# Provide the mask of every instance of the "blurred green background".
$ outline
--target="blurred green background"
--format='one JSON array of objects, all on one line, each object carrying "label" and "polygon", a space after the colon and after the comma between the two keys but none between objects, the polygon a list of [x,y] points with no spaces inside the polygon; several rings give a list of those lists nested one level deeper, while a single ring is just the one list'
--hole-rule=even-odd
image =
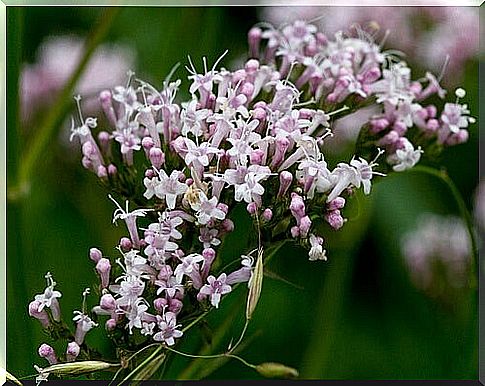
[{"label": "blurred green background", "polygon": [[[265,278],[262,298],[248,332],[249,341],[240,355],[252,363],[277,361],[299,369],[303,378],[340,379],[476,379],[478,371],[478,327],[476,290],[471,289],[453,296],[445,305],[428,297],[412,286],[399,247],[401,236],[414,226],[418,215],[425,211],[459,214],[457,206],[443,182],[430,176],[406,173],[379,179],[374,185],[372,194],[348,205],[345,214],[359,213],[359,218],[348,222],[340,233],[327,235],[329,262],[309,262],[305,252],[295,247],[286,247],[268,268],[286,281]],[[45,339],[38,322],[28,317],[27,306],[35,294],[43,291],[46,271],[52,272],[62,293],[61,308],[65,320],[72,318],[72,309],[80,309],[82,289],[97,282],[96,275],[87,255],[90,247],[97,246],[106,254],[114,256],[114,248],[125,229],[111,224],[113,206],[93,174],[81,168],[81,152],[58,139],[52,141],[36,165],[29,195],[8,201],[8,272],[7,294],[8,370],[19,377],[33,373],[33,364],[44,364],[36,350]],[[105,40],[131,45],[136,51],[136,71],[138,76],[159,86],[175,63],[182,62],[175,76],[187,82],[184,66],[189,53],[200,66],[202,55],[211,63],[226,49],[230,50],[222,65],[228,67],[246,53],[246,32],[258,19],[257,9],[252,7],[131,8],[120,11]],[[8,188],[15,186],[18,168],[28,151],[37,128],[37,120],[22,126],[18,117],[18,79],[21,63],[34,61],[36,50],[45,37],[55,34],[87,35],[102,12],[103,8],[8,8]],[[180,345],[182,351],[198,352],[203,336],[213,336],[208,353],[224,350],[232,337],[237,337],[244,320],[245,291],[240,288],[224,301],[220,310],[212,314],[207,325],[188,334]],[[469,143],[448,150],[440,162],[458,186],[468,208],[472,209],[474,190],[478,181],[478,124],[471,126]],[[168,364],[166,378],[207,377],[217,379],[254,379],[260,377],[236,361],[221,363],[205,360],[190,360],[178,357]],[[222,246],[225,255],[236,256],[246,249],[249,220],[242,211],[238,216],[236,232]],[[472,115],[478,116],[478,63],[469,63],[464,82]],[[99,327],[88,334],[87,342],[108,353],[108,341]],[[57,130],[69,130],[67,119]],[[415,78],[424,74],[424,69],[417,68]]]}]

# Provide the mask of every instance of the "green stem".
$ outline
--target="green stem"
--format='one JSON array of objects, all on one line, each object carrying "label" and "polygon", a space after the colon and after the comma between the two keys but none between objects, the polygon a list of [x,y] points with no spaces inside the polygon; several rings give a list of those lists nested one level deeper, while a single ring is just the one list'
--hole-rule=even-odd
[{"label": "green stem", "polygon": [[439,179],[448,187],[458,207],[461,216],[464,221],[468,231],[469,239],[472,251],[473,265],[472,263],[473,270],[475,274],[476,266],[478,262],[478,250],[473,223],[473,221],[464,201],[460,192],[452,180],[444,170],[441,171],[427,166],[418,165],[407,171],[413,173],[424,173],[435,177]]},{"label": "green stem", "polygon": [[19,163],[18,180],[18,184],[15,189],[9,190],[9,198],[14,199],[29,192],[30,186],[30,180],[33,171],[38,165],[38,161],[45,157],[47,147],[51,142],[57,128],[61,125],[64,118],[71,107],[73,90],[84,71],[91,57],[100,43],[105,37],[113,23],[120,9],[119,7],[109,7],[103,15],[99,18],[97,26],[93,29],[86,42],[84,54],[78,66],[62,90],[59,94],[51,108],[46,113],[37,130],[37,134],[29,145],[24,147],[29,150],[22,158],[22,162]]},{"label": "green stem", "polygon": [[156,348],[150,356],[149,356],[140,364],[127,375],[118,385],[126,381],[132,380],[132,377],[136,375],[139,371],[151,361],[162,351],[163,347],[161,344],[160,346]]},{"label": "green stem", "polygon": [[251,364],[242,358],[238,356],[233,354],[227,353],[208,355],[195,355],[181,352],[177,350],[173,349],[169,347],[166,347],[167,350],[175,353],[176,354],[190,358],[205,359],[212,359],[219,358],[228,357],[236,359],[240,361],[247,366],[254,369],[256,366],[252,364]]}]

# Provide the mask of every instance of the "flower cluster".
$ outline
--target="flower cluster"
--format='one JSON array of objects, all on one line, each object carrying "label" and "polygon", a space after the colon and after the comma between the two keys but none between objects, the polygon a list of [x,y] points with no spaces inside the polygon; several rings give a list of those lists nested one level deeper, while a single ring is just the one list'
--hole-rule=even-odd
[{"label": "flower cluster", "polygon": [[[281,29],[255,27],[248,33],[252,56],[261,57],[272,63],[280,63],[279,70],[283,76],[287,74],[295,79],[295,84],[301,92],[314,100],[315,104],[327,110],[345,102],[353,105],[354,114],[374,104],[373,114],[369,118],[366,114],[358,127],[366,140],[375,145],[385,148],[388,162],[392,166],[394,171],[402,171],[413,167],[420,159],[424,148],[450,146],[468,141],[468,125],[475,122],[474,118],[469,116],[467,105],[458,103],[466,95],[463,89],[456,89],[457,100],[453,103],[446,103],[440,114],[435,104],[426,104],[425,100],[434,95],[444,98],[446,93],[435,76],[428,71],[423,79],[412,81],[411,70],[405,62],[396,57],[392,51],[386,52],[367,35],[360,37],[345,36],[342,32],[335,33],[335,39],[331,40],[312,25],[302,21],[297,21]],[[261,50],[262,42],[266,46]]]},{"label": "flower cluster", "polygon": [[[128,232],[118,244],[119,257],[113,260],[94,247],[89,252],[100,279],[99,303],[89,316],[84,307],[74,319],[78,328],[73,341],[82,347],[85,333],[95,326],[98,317],[107,316],[105,327],[114,339],[124,334],[145,336],[146,342],[156,341],[172,347],[183,334],[185,322],[211,308],[218,308],[222,297],[232,291],[237,283],[251,283],[256,269],[262,278],[262,263],[255,265],[253,254],[278,241],[291,239],[306,248],[311,261],[327,259],[324,233],[338,230],[345,225],[344,209],[347,201],[360,187],[365,195],[371,193],[372,177],[385,175],[377,169],[377,159],[385,152],[387,164],[383,170],[402,171],[417,164],[423,150],[406,137],[407,129],[416,126],[425,140],[440,146],[466,140],[464,133],[470,120],[466,106],[448,103],[438,120],[432,106],[423,106],[418,103],[434,93],[445,94],[434,77],[428,73],[426,86],[410,81],[410,71],[404,62],[395,63],[374,43],[363,38],[348,38],[338,33],[332,41],[309,23],[297,22],[281,29],[255,27],[249,31],[250,59],[234,72],[218,66],[224,55],[209,69],[204,57],[202,71],[198,71],[189,57],[190,100],[181,103],[175,100],[182,81],[167,79],[160,90],[130,74],[126,85],[102,91],[98,99],[106,117],[106,129],[93,133],[98,125],[97,118],[83,116],[78,96],[79,123],[72,119],[71,139],[79,139],[82,151],[82,165],[96,174],[110,192],[126,201],[123,208],[110,193],[115,209],[113,222],[124,221]],[[366,129],[370,142],[365,154],[359,153],[334,165],[328,164],[322,147],[331,134],[333,119],[370,104],[378,106],[380,112],[373,116]],[[230,218],[233,209],[243,204],[253,221],[257,237],[253,251],[241,256],[238,269],[220,268],[218,248],[225,236],[237,226]],[[37,315],[43,313],[40,302],[35,316],[44,323],[50,323]],[[51,283],[49,295],[55,293]],[[133,204],[139,207],[130,211]]]},{"label": "flower cluster", "polygon": [[357,25],[368,27],[371,33],[379,31],[386,31],[386,45],[407,53],[413,53],[411,59],[413,64],[421,64],[435,71],[439,71],[445,57],[450,54],[449,73],[446,80],[448,84],[459,82],[464,75],[467,61],[477,57],[479,52],[479,14],[475,8],[457,6],[429,7],[424,1],[416,2],[414,7],[401,7],[398,12],[386,2],[373,2],[373,7],[343,6],[300,6],[299,1],[290,1],[286,7],[281,6],[273,7],[262,7],[260,16],[262,20],[278,25],[285,23],[290,23],[296,20],[311,20],[328,35],[340,31],[351,31]]},{"label": "flower cluster", "polygon": [[468,285],[468,274],[471,267],[471,257],[472,249],[470,245],[468,230],[462,220],[454,216],[445,216],[428,213],[419,218],[416,228],[405,235],[402,240],[402,252],[412,280],[419,289],[426,291],[432,291],[436,286],[440,276],[444,277],[444,281],[453,287],[459,288]]}]

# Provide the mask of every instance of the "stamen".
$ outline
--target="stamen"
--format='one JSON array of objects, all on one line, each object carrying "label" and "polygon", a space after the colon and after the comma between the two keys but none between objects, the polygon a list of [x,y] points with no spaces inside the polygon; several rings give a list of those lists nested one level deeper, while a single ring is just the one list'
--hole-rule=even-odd
[{"label": "stamen", "polygon": [[84,125],[84,120],[82,114],[80,103],[81,97],[80,95],[75,95],[74,98],[76,102],[77,107],[80,120],[81,124]]},{"label": "stamen", "polygon": [[214,71],[217,66],[224,57],[224,56],[230,51],[226,49],[222,55],[217,59],[212,68],[211,72],[214,73]]}]

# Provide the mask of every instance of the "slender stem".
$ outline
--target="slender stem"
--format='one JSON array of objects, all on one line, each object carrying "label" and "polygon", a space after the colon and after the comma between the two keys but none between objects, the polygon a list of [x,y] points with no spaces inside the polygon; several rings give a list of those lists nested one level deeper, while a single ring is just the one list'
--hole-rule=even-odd
[{"label": "slender stem", "polygon": [[14,189],[10,191],[9,198],[14,199],[20,195],[29,193],[30,184],[30,180],[33,170],[38,166],[38,162],[45,154],[47,148],[64,117],[69,110],[71,103],[71,96],[76,85],[97,47],[107,34],[114,21],[116,16],[121,9],[118,7],[109,7],[100,17],[96,27],[88,37],[84,54],[76,69],[56,99],[52,107],[48,110],[36,131],[38,133],[33,139],[29,146],[25,146],[27,152],[22,158],[22,162],[19,163],[18,182],[18,186]]},{"label": "slender stem", "polygon": [[225,356],[236,359],[240,361],[247,366],[254,369],[256,366],[252,364],[251,364],[245,360],[241,357],[237,356],[233,354],[226,354]]},{"label": "slender stem", "polygon": [[245,324],[242,331],[240,336],[237,342],[231,348],[229,351],[229,353],[234,352],[234,351],[241,343],[244,337],[248,327],[250,319],[246,319]]},{"label": "slender stem", "polygon": [[256,366],[252,364],[251,364],[242,358],[236,355],[228,353],[217,354],[211,355],[196,355],[184,353],[166,346],[167,350],[175,353],[179,355],[191,358],[204,359],[212,359],[219,358],[228,357],[236,359],[240,361],[247,366],[251,368],[256,368]]},{"label": "slender stem", "polygon": [[472,257],[474,261],[473,265],[473,273],[475,273],[476,267],[474,266],[478,263],[477,252],[478,250],[472,218],[468,210],[461,194],[452,180],[445,171],[440,171],[427,166],[418,165],[408,171],[409,172],[422,173],[434,176],[442,181],[449,189],[456,203],[467,228],[469,239],[472,251]]},{"label": "slender stem", "polygon": [[[155,349],[153,353],[148,357],[139,365],[128,374],[123,380],[120,384],[125,381],[130,380],[132,376],[136,375],[136,373],[146,365],[154,358],[156,357],[163,348],[162,344],[159,347]],[[114,380],[113,378],[112,383]]]}]

